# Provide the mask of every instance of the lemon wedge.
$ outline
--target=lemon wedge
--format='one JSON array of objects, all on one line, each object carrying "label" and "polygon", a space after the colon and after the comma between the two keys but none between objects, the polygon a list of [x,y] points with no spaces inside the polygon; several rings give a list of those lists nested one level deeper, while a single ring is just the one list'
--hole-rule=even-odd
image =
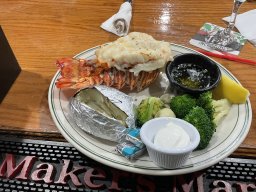
[{"label": "lemon wedge", "polygon": [[236,104],[241,104],[245,103],[247,98],[249,97],[250,93],[248,90],[227,76],[226,75],[222,75],[221,80],[217,87],[213,90],[213,98],[216,99],[221,99],[225,98],[229,100],[231,103]]}]

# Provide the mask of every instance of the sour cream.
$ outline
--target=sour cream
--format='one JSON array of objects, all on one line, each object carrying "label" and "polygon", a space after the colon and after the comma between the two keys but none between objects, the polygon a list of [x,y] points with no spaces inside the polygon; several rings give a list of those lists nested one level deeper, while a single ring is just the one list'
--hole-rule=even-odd
[{"label": "sour cream", "polygon": [[156,134],[154,138],[154,144],[160,147],[166,148],[166,149],[170,148],[174,148],[179,147],[179,148],[186,147],[190,142],[190,138],[188,134],[179,126],[175,124],[170,122],[163,128],[159,130]]}]

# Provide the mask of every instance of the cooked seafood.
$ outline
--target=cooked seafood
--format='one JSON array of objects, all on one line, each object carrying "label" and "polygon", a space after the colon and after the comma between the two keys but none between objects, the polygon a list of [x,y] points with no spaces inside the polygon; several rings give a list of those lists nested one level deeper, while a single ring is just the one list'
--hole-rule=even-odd
[{"label": "cooked seafood", "polygon": [[91,87],[95,85],[103,84],[107,86],[112,86],[118,89],[121,89],[127,86],[132,90],[135,89],[140,90],[151,84],[158,76],[160,70],[168,61],[173,60],[169,43],[155,40],[152,36],[145,33],[133,32],[128,35],[120,38],[109,44],[102,46],[95,52],[96,56],[96,60],[90,60],[67,58],[57,60],[57,65],[60,69],[61,73],[61,77],[57,80],[56,85],[59,88],[63,88],[67,87],[74,88],[80,88]]},{"label": "cooked seafood", "polygon": [[121,89],[127,86],[132,90],[137,89],[138,91],[148,86],[152,82],[156,79],[159,73],[159,70],[155,70],[150,72],[141,71],[137,77],[133,72],[117,70],[115,67],[109,68],[101,66],[94,62],[82,59],[65,58],[57,60],[57,66],[59,66],[61,70],[61,77],[57,80],[56,85],[59,88],[63,88],[67,87],[77,89],[91,87],[102,84],[103,85],[110,86],[119,89]]}]

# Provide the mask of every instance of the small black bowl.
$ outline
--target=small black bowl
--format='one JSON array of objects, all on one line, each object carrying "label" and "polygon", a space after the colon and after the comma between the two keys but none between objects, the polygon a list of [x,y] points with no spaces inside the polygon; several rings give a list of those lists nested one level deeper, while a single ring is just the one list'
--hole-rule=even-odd
[{"label": "small black bowl", "polygon": [[178,91],[185,92],[183,93],[198,94],[211,90],[217,86],[221,78],[221,72],[216,62],[202,55],[198,54],[190,53],[185,53],[187,54],[182,54],[174,57],[174,60],[170,62],[166,65],[166,74],[170,82],[171,86],[175,88]]}]

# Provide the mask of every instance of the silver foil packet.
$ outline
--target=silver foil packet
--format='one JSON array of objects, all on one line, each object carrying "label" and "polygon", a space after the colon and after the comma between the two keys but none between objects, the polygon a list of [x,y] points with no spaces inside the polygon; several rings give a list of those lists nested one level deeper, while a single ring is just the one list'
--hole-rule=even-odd
[{"label": "silver foil packet", "polygon": [[141,141],[140,134],[140,129],[139,129],[133,128],[135,129],[130,129],[126,135],[125,137],[126,141],[128,141],[132,143],[137,147],[139,148],[143,148],[145,146],[143,142]]},{"label": "silver foil packet", "polygon": [[123,139],[116,145],[116,151],[120,153],[121,155],[130,160],[132,160],[138,157],[143,154],[146,148],[143,142],[141,141],[140,136],[140,129],[134,128],[129,128],[128,132],[127,133]]},{"label": "silver foil packet", "polygon": [[126,158],[130,160],[132,160],[140,156],[146,151],[146,147],[144,146],[138,147],[134,144],[133,143],[128,141],[123,141],[125,142],[120,143],[116,146],[116,150]]},{"label": "silver foil packet", "polygon": [[116,89],[101,85],[92,88],[88,88],[78,91],[70,101],[70,109],[72,118],[78,127],[79,127],[88,133],[100,138],[108,140],[117,142],[121,140],[121,138],[125,136],[129,129],[126,128],[135,127],[135,106],[131,97],[120,91]]}]

